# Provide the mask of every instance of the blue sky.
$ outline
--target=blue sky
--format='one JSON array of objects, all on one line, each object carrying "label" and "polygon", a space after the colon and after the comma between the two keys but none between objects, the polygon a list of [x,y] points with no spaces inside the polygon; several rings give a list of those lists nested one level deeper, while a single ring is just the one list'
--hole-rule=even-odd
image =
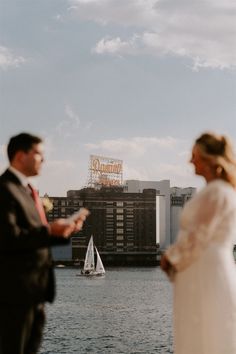
[{"label": "blue sky", "polygon": [[36,181],[41,194],[64,196],[69,189],[78,189],[86,184],[90,154],[102,155],[124,160],[124,179],[160,180],[169,178],[172,186],[202,186],[202,179],[193,175],[193,170],[188,162],[193,141],[203,131],[209,130],[229,135],[236,145],[236,2],[231,0],[59,0],[0,0],[0,171],[6,167],[5,146],[11,136],[25,130],[44,137],[46,159],[41,176]]}]

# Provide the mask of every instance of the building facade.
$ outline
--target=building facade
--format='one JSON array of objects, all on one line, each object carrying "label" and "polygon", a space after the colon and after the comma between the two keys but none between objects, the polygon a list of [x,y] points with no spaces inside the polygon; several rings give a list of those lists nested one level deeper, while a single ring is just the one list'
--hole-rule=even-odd
[{"label": "building facade", "polygon": [[172,186],[170,196],[171,194],[171,201],[170,218],[170,222],[171,228],[170,233],[171,243],[175,243],[177,235],[179,230],[179,226],[181,213],[184,205],[188,200],[192,198],[196,191],[196,188],[191,187],[185,188],[173,187]]},{"label": "building facade", "polygon": [[159,244],[161,249],[166,249],[171,242],[170,227],[171,229],[170,222],[170,206],[171,208],[170,199],[170,180],[152,181],[130,180],[125,180],[125,191],[129,193],[142,193],[143,189],[150,188],[155,189],[157,198],[156,200],[158,207],[158,213],[156,217],[159,222],[159,231],[160,232],[156,231]]},{"label": "building facade", "polygon": [[[83,229],[79,234],[72,237],[71,249],[72,253],[72,259],[76,262],[80,262],[84,259],[88,242],[91,235],[93,235],[94,241],[105,264],[155,264],[157,256],[156,227],[156,191],[148,188],[141,193],[124,193],[123,189],[119,187],[114,187],[110,188],[102,188],[98,190],[90,188],[68,191],[66,198],[58,197],[54,197],[50,198],[53,203],[53,209],[48,215],[50,221],[59,217],[67,217],[77,210],[81,207],[85,207],[89,209],[91,213],[84,225]],[[56,259],[59,251],[54,248],[52,253]]]},{"label": "building facade", "polygon": [[98,190],[93,188],[86,188],[79,190],[71,190],[67,192],[67,197],[49,197],[53,204],[53,208],[48,215],[49,221],[62,217],[63,218],[68,217],[81,207],[85,207],[89,209],[91,213],[84,225],[83,229],[79,234],[72,237],[70,245],[63,247],[53,247],[53,253],[54,259],[62,261],[71,260],[75,262],[80,262],[85,258],[86,248],[91,235],[93,235],[95,243],[105,263],[109,264],[136,264],[155,263],[160,250],[167,248],[171,243],[175,242],[179,227],[179,222],[181,211],[186,201],[192,197],[197,189],[191,187],[187,188],[174,187],[170,188],[170,180],[158,181],[144,181],[130,180],[125,182],[124,187],[104,187]]}]

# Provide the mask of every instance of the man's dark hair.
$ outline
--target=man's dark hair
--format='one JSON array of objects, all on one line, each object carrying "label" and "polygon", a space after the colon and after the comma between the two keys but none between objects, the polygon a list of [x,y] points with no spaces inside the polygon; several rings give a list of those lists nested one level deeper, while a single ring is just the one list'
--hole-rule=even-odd
[{"label": "man's dark hair", "polygon": [[40,138],[36,136],[32,135],[28,133],[21,133],[17,135],[12,137],[9,142],[7,148],[7,152],[9,161],[11,162],[18,151],[22,151],[27,152],[31,149],[34,144],[37,144],[42,143],[43,140]]}]

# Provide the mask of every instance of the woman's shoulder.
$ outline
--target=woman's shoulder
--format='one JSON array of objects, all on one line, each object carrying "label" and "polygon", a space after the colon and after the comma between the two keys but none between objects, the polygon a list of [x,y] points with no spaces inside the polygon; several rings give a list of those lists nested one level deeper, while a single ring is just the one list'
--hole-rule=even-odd
[{"label": "woman's shoulder", "polygon": [[215,179],[207,184],[199,193],[199,196],[203,198],[209,199],[216,202],[218,201],[227,202],[232,202],[236,204],[236,191],[234,187],[229,183],[221,179]]},{"label": "woman's shoulder", "polygon": [[223,191],[224,192],[236,193],[236,191],[234,187],[228,182],[221,179],[215,179],[207,184],[203,190],[203,191],[205,190],[206,192],[211,191],[219,192]]}]

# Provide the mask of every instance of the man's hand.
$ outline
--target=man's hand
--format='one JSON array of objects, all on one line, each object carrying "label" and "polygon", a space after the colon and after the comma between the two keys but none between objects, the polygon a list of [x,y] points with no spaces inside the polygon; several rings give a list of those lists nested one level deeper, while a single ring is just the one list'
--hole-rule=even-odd
[{"label": "man's hand", "polygon": [[169,261],[166,255],[164,254],[163,254],[160,261],[160,266],[162,269],[168,276],[171,282],[172,281],[173,281],[177,270],[176,270],[175,266],[171,263]]},{"label": "man's hand", "polygon": [[172,267],[173,269],[173,266],[169,261],[166,255],[164,254],[166,253],[164,253],[161,258],[160,262],[160,266],[164,272],[165,271],[167,274]]},{"label": "man's hand", "polygon": [[78,221],[74,222],[75,221],[68,222],[68,220],[66,219],[58,219],[49,224],[49,231],[51,235],[53,235],[60,236],[65,238],[69,238],[72,233],[77,232],[81,230],[83,226],[83,220],[79,219]]}]

